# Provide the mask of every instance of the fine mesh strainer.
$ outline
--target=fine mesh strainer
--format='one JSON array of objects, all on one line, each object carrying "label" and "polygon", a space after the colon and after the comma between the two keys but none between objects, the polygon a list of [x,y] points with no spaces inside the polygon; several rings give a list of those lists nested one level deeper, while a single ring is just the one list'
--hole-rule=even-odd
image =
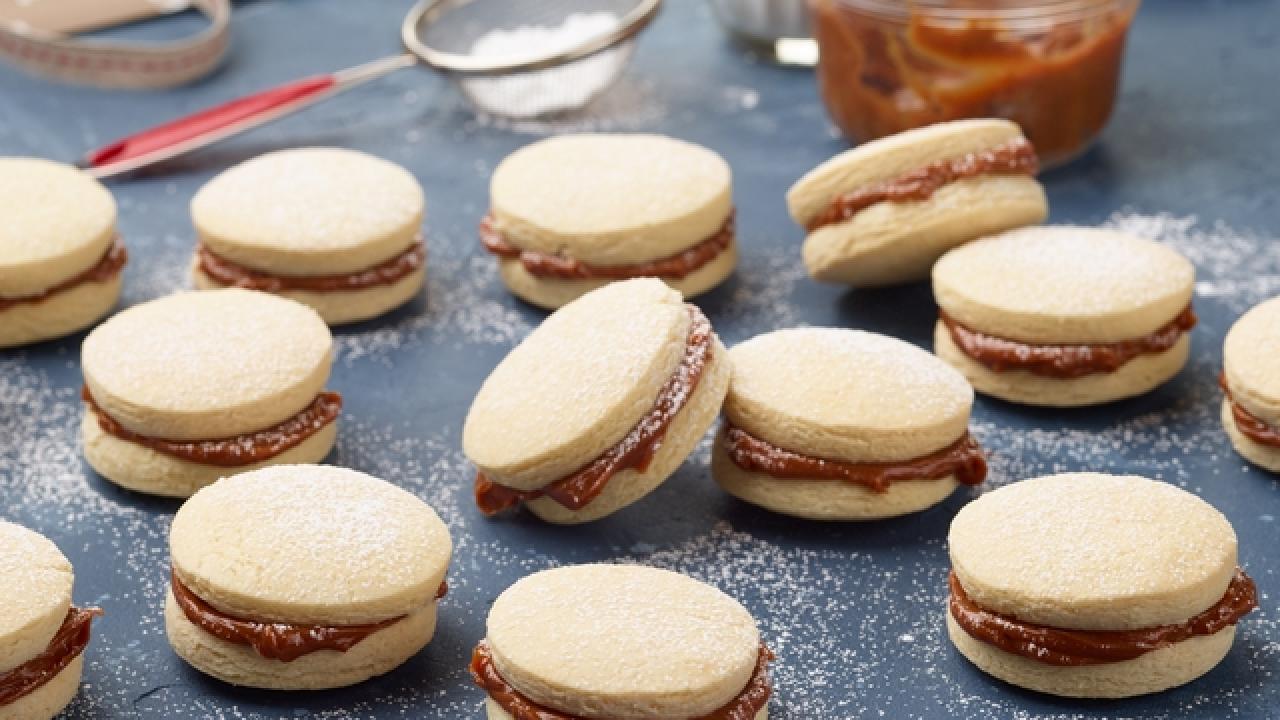
[{"label": "fine mesh strainer", "polygon": [[401,35],[407,52],[337,72],[313,76],[226,103],[118,140],[88,154],[80,166],[97,178],[109,178],[162,162],[275,120],[348,89],[421,62],[453,77],[466,97],[482,112],[520,119],[544,117],[570,112],[585,105],[618,80],[631,55],[636,35],[654,18],[663,0],[420,0],[404,19]]}]

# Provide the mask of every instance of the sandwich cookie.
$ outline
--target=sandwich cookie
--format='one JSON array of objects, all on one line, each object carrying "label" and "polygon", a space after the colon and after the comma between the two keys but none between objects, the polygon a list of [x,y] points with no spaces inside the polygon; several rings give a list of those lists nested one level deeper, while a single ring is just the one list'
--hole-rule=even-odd
[{"label": "sandwich cookie", "polygon": [[532,304],[553,309],[611,281],[640,277],[657,277],[690,298],[721,284],[737,265],[730,169],[719,155],[703,147],[658,135],[579,134],[548,138],[520,149],[501,162],[491,178],[491,210],[479,228],[483,247],[498,258],[500,275],[512,293]]},{"label": "sandwich cookie", "polygon": [[761,640],[753,618],[740,603],[715,588],[674,572],[641,566],[594,564],[554,568],[523,578],[498,596],[489,613],[486,638],[475,649],[470,667],[473,678],[488,694],[485,703],[488,720],[765,720],[772,690],[766,667],[773,656]]},{"label": "sandwich cookie", "polygon": [[730,366],[724,349],[703,313],[657,279],[636,279],[615,283],[591,292],[552,314],[496,367],[478,392],[463,426],[463,450],[478,469],[475,486],[476,505],[490,515],[523,502],[540,518],[554,523],[579,523],[601,518],[642,498],[661,484],[693,450],[716,417],[729,385]]},{"label": "sandwich cookie", "polygon": [[330,371],[332,338],[327,326],[311,308],[281,297],[242,289],[172,295],[127,309],[96,328],[84,341],[82,355],[84,412],[82,438],[86,460],[100,475],[126,488],[156,495],[184,497],[224,476],[268,465],[318,461],[328,454],[335,440],[342,396],[324,389]]},{"label": "sandwich cookie", "polygon": [[1191,306],[1195,267],[1176,251],[1152,241],[1102,229],[1059,226],[1026,228],[987,238],[949,252],[933,268],[933,291],[941,312],[935,331],[935,352],[966,375],[979,392],[1020,404],[1065,407],[1104,403],[1145,393],[1174,377],[1187,362],[1195,316]]},{"label": "sandwich cookie", "polygon": [[1246,460],[1273,472],[1280,472],[1280,298],[1273,298],[1254,307],[1239,319],[1227,334],[1223,351],[1224,369],[1220,377],[1220,383],[1224,391],[1221,416],[1223,425],[1234,447]]},{"label": "sandwich cookie", "polygon": [[412,175],[398,165],[360,152],[335,148],[300,148],[268,153],[237,165],[216,176],[196,193],[191,203],[192,220],[199,238],[192,272],[196,288],[208,289],[232,286],[280,294],[312,307],[330,324],[354,322],[379,316],[411,300],[423,288],[426,252],[420,231],[425,207],[422,189]]},{"label": "sandwich cookie", "polygon": [[31,158],[0,158],[0,254],[0,349],[61,337],[89,326],[108,313],[118,300],[126,252],[116,233],[116,204],[104,185],[72,166]]},{"label": "sandwich cookie", "polygon": [[1075,472],[1027,480],[998,489],[965,506],[954,519],[949,536],[952,569],[946,615],[948,633],[956,648],[980,669],[1004,681],[1036,691],[1069,697],[1120,698],[1152,693],[1190,682],[1211,670],[1231,649],[1237,622],[1257,605],[1255,583],[1237,566],[1237,536],[1224,516],[1199,498],[1173,486],[1139,477]]},{"label": "sandwich cookie", "polygon": [[871,333],[836,328],[793,328],[760,335],[729,350],[733,374],[724,406],[724,423],[716,439],[712,456],[712,477],[730,494],[779,513],[820,520],[861,520],[896,516],[925,509],[943,500],[961,484],[981,484],[987,469],[982,451],[967,429],[974,391],[959,373],[929,353],[901,340]]},{"label": "sandwich cookie", "polygon": [[83,664],[83,653],[90,639],[90,626],[93,618],[103,613],[97,608],[79,608],[72,605],[73,569],[67,559],[52,542],[37,533],[12,523],[0,521],[0,717],[9,720],[48,720],[59,714],[74,698],[80,686]]},{"label": "sandwich cookie", "polygon": [[166,632],[174,651],[197,670],[234,685],[287,690],[335,688],[355,684],[397,668],[429,643],[436,628],[438,602],[448,590],[444,580],[453,548],[447,528],[434,511],[410,493],[363,473],[329,466],[282,465],[225,478],[193,495],[174,516],[170,538],[172,578],[164,609]]},{"label": "sandwich cookie", "polygon": [[865,143],[826,161],[796,182],[786,196],[791,217],[809,233],[803,245],[803,259],[810,275],[817,280],[861,287],[884,286],[925,279],[937,258],[951,248],[986,235],[1043,221],[1047,215],[1047,199],[1035,176],[1039,168],[1036,153],[1015,123],[997,119],[973,119],[941,123]]}]

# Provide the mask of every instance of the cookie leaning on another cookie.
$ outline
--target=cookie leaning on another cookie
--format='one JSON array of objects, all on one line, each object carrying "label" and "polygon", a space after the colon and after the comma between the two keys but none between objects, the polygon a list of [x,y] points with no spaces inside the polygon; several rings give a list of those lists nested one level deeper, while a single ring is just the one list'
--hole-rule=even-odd
[{"label": "cookie leaning on another cookie", "polygon": [[1226,336],[1223,349],[1223,372],[1220,379],[1224,392],[1221,415],[1223,425],[1235,449],[1250,462],[1273,472],[1280,472],[1280,298],[1273,298],[1252,308],[1235,323]]}]

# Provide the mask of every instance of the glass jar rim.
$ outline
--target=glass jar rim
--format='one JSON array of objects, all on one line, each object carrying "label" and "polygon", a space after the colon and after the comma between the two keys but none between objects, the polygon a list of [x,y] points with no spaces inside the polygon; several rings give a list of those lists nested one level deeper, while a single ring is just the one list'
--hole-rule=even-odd
[{"label": "glass jar rim", "polygon": [[988,7],[956,6],[953,0],[831,0],[836,4],[878,16],[884,19],[905,21],[916,12],[931,19],[960,22],[975,20],[995,20],[1012,25],[1029,24],[1040,25],[1046,22],[1059,22],[1088,19],[1108,12],[1135,8],[1141,0],[993,0]]}]

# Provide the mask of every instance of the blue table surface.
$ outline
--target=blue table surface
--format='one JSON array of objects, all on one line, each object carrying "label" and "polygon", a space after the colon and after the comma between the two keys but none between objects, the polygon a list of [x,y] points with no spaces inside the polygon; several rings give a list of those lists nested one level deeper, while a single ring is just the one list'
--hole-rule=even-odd
[{"label": "blue table surface", "polygon": [[[625,512],[583,528],[549,527],[526,515],[487,521],[471,506],[471,469],[459,449],[460,426],[472,396],[489,369],[545,315],[507,295],[475,236],[491,169],[508,152],[554,129],[645,130],[686,138],[719,150],[734,166],[742,255],[737,276],[699,301],[728,344],[783,325],[806,324],[869,328],[928,345],[935,309],[925,284],[872,292],[817,285],[804,276],[798,250],[801,233],[787,218],[781,195],[799,174],[845,147],[828,124],[810,72],[762,65],[727,44],[702,2],[674,0],[644,38],[626,79],[579,121],[557,129],[476,118],[448,80],[423,69],[409,70],[144,177],[111,184],[120,206],[120,230],[132,253],[122,304],[134,304],[183,287],[192,238],[186,202],[200,185],[226,166],[271,149],[299,145],[342,145],[384,156],[409,167],[427,188],[430,260],[427,296],[380,320],[339,330],[332,385],[348,399],[333,462],[373,473],[409,489],[437,508],[450,526],[457,545],[439,632],[425,652],[386,676],[346,690],[293,694],[241,690],[206,678],[178,661],[165,642],[160,606],[168,572],[166,538],[175,503],[123,492],[94,475],[81,460],[77,439],[80,336],[0,355],[0,514],[50,535],[77,567],[76,601],[103,606],[71,718],[464,718],[483,717],[464,667],[494,596],[525,573],[556,564],[625,559],[673,568],[714,583],[747,604],[776,653],[774,718],[1268,718],[1280,715],[1280,483],[1235,456],[1219,426],[1216,380],[1222,336],[1241,311],[1280,291],[1280,246],[1273,242],[1280,174],[1275,137],[1280,2],[1264,0],[1148,0],[1133,30],[1121,101],[1103,140],[1080,161],[1044,176],[1055,222],[1118,225],[1172,243],[1198,264],[1194,355],[1179,378],[1145,397],[1085,411],[1035,410],[979,398],[973,428],[993,455],[989,487],[1059,470],[1133,471],[1183,486],[1224,511],[1239,533],[1241,562],[1259,583],[1263,608],[1242,622],[1234,649],[1220,666],[1196,683],[1152,697],[1119,702],[1079,702],[1020,691],[981,675],[949,646],[942,624],[948,522],[973,493],[965,492],[916,517],[868,524],[812,524],[770,515],[726,497],[708,480],[706,444],[663,487]],[[265,1],[237,4],[230,57],[223,69],[193,86],[165,92],[122,93],[55,85],[0,68],[0,153],[64,159],[143,126],[300,75],[348,66],[397,51],[397,27],[406,2]],[[127,30],[139,36],[173,36],[197,21],[184,17]]]}]

